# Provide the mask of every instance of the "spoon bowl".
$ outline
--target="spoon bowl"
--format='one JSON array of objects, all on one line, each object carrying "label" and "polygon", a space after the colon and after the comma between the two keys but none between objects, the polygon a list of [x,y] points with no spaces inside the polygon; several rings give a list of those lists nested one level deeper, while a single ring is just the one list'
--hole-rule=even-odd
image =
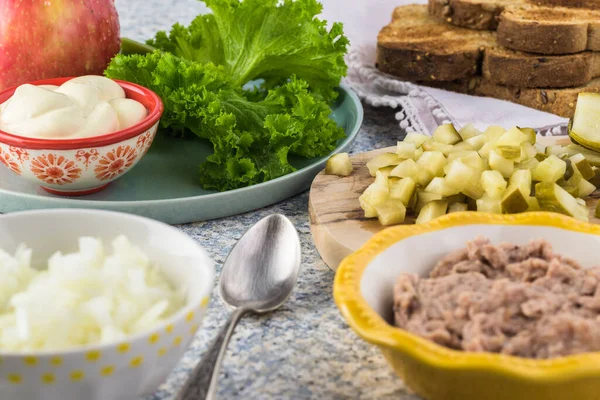
[{"label": "spoon bowl", "polygon": [[227,258],[222,271],[219,286],[219,293],[224,302],[234,308],[245,307],[254,312],[261,313],[274,310],[286,301],[296,283],[299,271],[301,253],[299,240],[297,232],[292,223],[283,215],[275,214],[261,220],[244,234]]}]

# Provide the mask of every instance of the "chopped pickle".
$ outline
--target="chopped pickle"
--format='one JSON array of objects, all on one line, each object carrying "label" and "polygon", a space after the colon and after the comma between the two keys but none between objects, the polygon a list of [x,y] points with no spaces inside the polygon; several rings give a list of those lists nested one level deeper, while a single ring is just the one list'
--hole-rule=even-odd
[{"label": "chopped pickle", "polygon": [[476,183],[472,181],[471,182],[467,182],[467,183],[464,188],[461,192],[468,197],[475,200],[480,199],[485,193],[484,189],[482,187],[479,183],[479,182]]},{"label": "chopped pickle", "polygon": [[536,197],[535,196],[531,196],[528,199],[529,208],[526,210],[531,212],[536,211],[540,211],[540,207]]},{"label": "chopped pickle", "polygon": [[591,183],[598,188],[599,186],[600,188],[600,169],[594,167],[594,177],[589,180],[590,182]]},{"label": "chopped pickle", "polygon": [[526,142],[521,144],[521,157],[520,162],[527,161],[527,160],[534,159],[538,153],[536,149],[531,143]]},{"label": "chopped pickle", "polygon": [[521,147],[519,146],[511,146],[506,145],[502,146],[497,146],[496,151],[503,157],[510,160],[520,160],[521,158]]},{"label": "chopped pickle", "polygon": [[504,191],[507,187],[507,183],[503,176],[498,171],[492,170],[487,170],[482,173],[481,178],[481,185],[488,197],[497,198],[501,196]]},{"label": "chopped pickle", "polygon": [[[555,145],[551,146],[547,146],[545,149],[545,154],[548,156],[552,155],[559,156],[566,154],[568,154],[568,149],[567,151],[565,147],[558,145]],[[539,160],[542,161],[544,160]]]},{"label": "chopped pickle", "polygon": [[393,183],[389,183],[389,194],[390,198],[399,200],[403,204],[407,207],[416,190],[416,182],[412,178],[408,177]]},{"label": "chopped pickle", "polygon": [[451,196],[446,197],[445,199],[448,203],[450,205],[456,203],[464,203],[466,200],[466,196],[463,194],[459,193]]},{"label": "chopped pickle", "polygon": [[478,154],[483,158],[488,158],[491,151],[493,151],[496,146],[495,142],[491,141],[486,143],[478,150]]},{"label": "chopped pickle", "polygon": [[536,143],[537,139],[536,131],[532,128],[518,128],[526,137],[527,142],[533,145],[534,144]]},{"label": "chopped pickle", "polygon": [[417,168],[427,171],[434,177],[439,177],[443,176],[443,170],[446,163],[446,159],[442,153],[438,151],[425,151],[421,156],[417,162]]},{"label": "chopped pickle", "polygon": [[486,130],[483,134],[489,142],[490,141],[495,140],[502,136],[506,131],[503,127],[491,125]]},{"label": "chopped pickle", "polygon": [[468,123],[458,131],[459,134],[463,141],[464,141],[471,138],[482,135],[482,134],[483,133],[476,129],[473,123]]},{"label": "chopped pickle", "polygon": [[384,153],[374,158],[365,164],[367,167],[371,176],[375,176],[378,169],[389,166],[394,166],[399,164],[404,160],[395,153]]},{"label": "chopped pickle", "polygon": [[468,183],[473,180],[476,174],[474,170],[470,167],[466,165],[460,160],[455,160],[450,164],[446,172],[445,180],[447,185],[452,188],[462,191],[466,185]]},{"label": "chopped pickle", "polygon": [[465,142],[461,142],[452,146],[454,147],[450,153],[451,154],[457,152],[470,151],[474,151],[473,147],[469,144]]},{"label": "chopped pickle", "polygon": [[511,176],[509,180],[509,186],[517,187],[521,189],[525,193],[528,195],[531,189],[532,181],[532,174],[530,170],[515,170]]},{"label": "chopped pickle", "polygon": [[573,167],[576,168],[585,180],[589,180],[594,177],[594,172],[592,169],[592,167],[583,154],[579,153],[574,155],[569,158]]},{"label": "chopped pickle", "polygon": [[596,186],[584,179],[580,179],[578,187],[578,197],[584,198],[592,194],[596,190]]},{"label": "chopped pickle", "polygon": [[409,209],[413,210],[416,208],[418,197],[418,191],[417,193],[416,189],[406,206],[408,210]]},{"label": "chopped pickle", "polygon": [[496,146],[500,147],[501,146],[513,146],[520,147],[521,144],[527,141],[527,136],[516,127],[510,129],[500,136],[496,142]]},{"label": "chopped pickle", "polygon": [[527,187],[527,191],[525,193],[522,187],[516,186],[509,186],[505,192],[501,202],[504,212],[512,214],[516,213],[520,213],[526,211],[529,207],[528,197],[529,198],[530,187]]},{"label": "chopped pickle", "polygon": [[557,181],[565,175],[566,169],[566,165],[565,161],[561,160],[554,155],[550,155],[550,156],[539,164],[533,171],[533,179],[540,182],[547,182],[552,183]]},{"label": "chopped pickle", "polygon": [[488,168],[487,164],[480,156],[477,152],[471,152],[467,155],[461,157],[461,161],[466,165],[472,168],[477,171],[482,172]]},{"label": "chopped pickle", "polygon": [[574,144],[569,144],[564,148],[569,156],[579,153],[583,154],[587,161],[593,166],[600,167],[600,155],[598,152],[590,150],[578,145]]},{"label": "chopped pickle", "polygon": [[466,203],[462,203],[458,202],[458,203],[449,204],[448,213],[461,212],[468,211],[468,206]]},{"label": "chopped pickle", "polygon": [[547,182],[541,182],[536,185],[535,192],[541,210],[560,213],[574,217],[579,219],[583,219],[581,208],[581,205],[577,202],[575,198],[555,183]]},{"label": "chopped pickle", "polygon": [[444,197],[450,196],[459,193],[459,191],[449,186],[444,178],[439,177],[435,177],[429,184],[425,189],[425,192],[434,193],[438,194]]},{"label": "chopped pickle", "polygon": [[330,157],[327,161],[325,171],[326,174],[329,174],[341,176],[349,176],[353,170],[353,166],[349,157],[348,153],[339,153]]},{"label": "chopped pickle", "polygon": [[374,184],[381,186],[383,188],[389,189],[388,177],[386,177],[384,173],[380,171],[377,171],[376,174],[376,178]]},{"label": "chopped pickle", "polygon": [[497,214],[502,214],[502,200],[499,198],[495,198],[484,195],[481,199],[477,200],[477,212],[483,212]]},{"label": "chopped pickle", "polygon": [[417,218],[416,223],[419,224],[423,224],[441,216],[445,215],[448,208],[448,203],[443,200],[436,200],[428,203],[421,209]]},{"label": "chopped pickle", "polygon": [[415,154],[416,154],[417,146],[413,143],[398,142],[397,146],[397,150],[396,154],[402,159],[416,159]]},{"label": "chopped pickle", "polygon": [[461,141],[462,139],[459,133],[452,124],[445,124],[437,127],[433,134],[434,141],[442,143],[449,145],[453,145]]},{"label": "chopped pickle", "polygon": [[[563,176],[564,179],[569,179],[573,176],[576,171],[575,170],[570,159],[568,158],[562,161],[565,161],[566,165],[565,173]],[[580,176],[581,174],[577,171],[577,172]]]},{"label": "chopped pickle", "polygon": [[477,156],[478,156],[477,152],[473,151],[460,151],[458,152],[453,152],[449,154],[447,158],[447,162],[448,164],[458,159],[461,159],[469,156],[472,154],[477,154]]},{"label": "chopped pickle", "polygon": [[417,163],[412,159],[408,159],[403,161],[399,164],[391,171],[390,176],[402,178],[406,178],[409,177],[415,179],[418,173]]},{"label": "chopped pickle", "polygon": [[548,154],[537,153],[535,157],[536,160],[540,161],[540,162],[545,160],[548,156]]},{"label": "chopped pickle", "polygon": [[523,161],[515,165],[516,170],[517,169],[527,169],[532,170],[536,168],[540,162],[535,158],[533,158],[526,161]]},{"label": "chopped pickle", "polygon": [[483,147],[486,142],[486,137],[483,135],[479,135],[465,140],[464,142],[470,145],[473,150],[479,150]]},{"label": "chopped pickle", "polygon": [[576,142],[585,147],[596,151],[600,151],[600,93],[580,93],[578,96],[577,104],[569,131],[570,137]]},{"label": "chopped pickle", "polygon": [[431,139],[432,138],[426,135],[417,133],[414,133],[410,132],[412,133],[407,133],[407,134],[403,141],[405,143],[411,143],[415,144],[416,147],[421,147],[423,144]]},{"label": "chopped pickle", "polygon": [[381,225],[387,226],[390,225],[395,225],[404,222],[406,214],[406,208],[404,204],[399,201],[391,198],[380,204],[374,207],[377,214],[377,217]]},{"label": "chopped pickle", "polygon": [[506,159],[498,154],[493,150],[489,155],[489,164],[491,169],[497,171],[501,173],[503,177],[508,178],[512,173],[514,169],[514,162]]},{"label": "chopped pickle", "polygon": [[389,190],[387,186],[383,187],[382,185],[376,183],[372,183],[359,198],[359,202],[361,207],[365,213],[365,218],[372,218],[377,217],[377,213],[374,207],[386,201],[389,197]]},{"label": "chopped pickle", "polygon": [[477,199],[474,199],[470,197],[467,197],[467,200],[468,210],[475,211],[477,211]]},{"label": "chopped pickle", "polygon": [[569,179],[568,180],[563,178],[558,180],[556,183],[567,192],[574,197],[578,197],[579,195],[579,183],[581,179],[581,178],[578,174],[577,176],[573,176]]},{"label": "chopped pickle", "polygon": [[452,145],[441,143],[436,141],[431,141],[424,143],[422,147],[424,151],[435,152],[440,152],[444,155],[446,156],[451,153],[452,153],[454,147]]},{"label": "chopped pickle", "polygon": [[419,186],[424,187],[428,185],[434,177],[430,172],[422,169],[419,169],[415,178],[415,180]]},{"label": "chopped pickle", "polygon": [[400,179],[396,177],[391,177],[391,172],[396,168],[393,166],[387,166],[389,167],[384,167],[379,169],[378,171],[382,173],[385,177],[390,178],[395,178]]},{"label": "chopped pickle", "polygon": [[441,200],[443,199],[443,196],[439,194],[434,193],[430,193],[423,191],[418,191],[417,194],[417,200],[415,208],[415,210],[418,214],[424,206],[432,201]]}]

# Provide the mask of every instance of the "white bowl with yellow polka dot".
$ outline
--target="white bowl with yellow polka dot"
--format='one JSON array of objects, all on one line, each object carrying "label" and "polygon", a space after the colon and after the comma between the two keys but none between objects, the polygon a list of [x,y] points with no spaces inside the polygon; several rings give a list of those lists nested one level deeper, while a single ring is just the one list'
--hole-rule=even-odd
[{"label": "white bowl with yellow polka dot", "polygon": [[198,243],[178,229],[150,219],[114,212],[90,210],[59,210],[21,212],[0,216],[0,247],[12,254],[21,242],[34,250],[34,263],[45,260],[56,251],[74,251],[79,237],[89,235],[109,242],[119,235],[126,235],[133,244],[141,248],[160,269],[176,288],[184,287],[186,291],[186,306],[152,330],[113,344],[93,345],[61,351],[53,351],[28,354],[0,351],[0,400],[129,400],[155,392],[165,380],[182,356],[202,323],[213,287],[215,273],[213,263],[207,254]]}]

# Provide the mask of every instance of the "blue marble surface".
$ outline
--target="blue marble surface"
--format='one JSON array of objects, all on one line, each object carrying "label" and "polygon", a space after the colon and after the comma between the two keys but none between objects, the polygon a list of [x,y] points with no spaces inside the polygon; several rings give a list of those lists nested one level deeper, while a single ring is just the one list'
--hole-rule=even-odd
[{"label": "blue marble surface", "polygon": [[[219,382],[218,398],[223,399],[320,399],[324,400],[347,399],[382,399],[417,400],[416,396],[410,394],[388,366],[378,350],[362,341],[343,321],[334,303],[331,290],[334,274],[322,261],[312,242],[307,211],[308,192],[272,206],[245,214],[223,219],[185,225],[179,227],[205,247],[220,267],[232,247],[245,231],[258,220],[272,213],[281,213],[289,217],[298,229],[302,243],[303,263],[298,285],[288,302],[277,312],[264,316],[248,316],[241,321],[229,346]],[[159,29],[167,29],[175,22],[186,24],[204,9],[203,4],[195,0],[116,0],[122,27],[122,35],[138,40],[148,39]],[[186,354],[166,383],[153,395],[145,400],[173,400],[191,370],[202,356],[208,345],[228,316],[228,311],[215,293],[203,326]],[[394,145],[402,133],[395,122],[393,110],[366,108],[364,124],[352,151],[356,152]]]}]

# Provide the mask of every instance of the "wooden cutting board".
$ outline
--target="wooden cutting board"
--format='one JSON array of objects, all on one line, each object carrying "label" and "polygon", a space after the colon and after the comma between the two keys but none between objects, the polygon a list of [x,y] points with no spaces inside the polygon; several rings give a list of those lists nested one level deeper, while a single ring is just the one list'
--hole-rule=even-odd
[{"label": "wooden cutting board", "polygon": [[[359,248],[376,233],[385,228],[379,224],[378,219],[366,219],[358,201],[358,196],[375,180],[370,175],[366,167],[366,163],[379,154],[386,152],[395,152],[395,147],[391,147],[358,154],[351,157],[354,168],[352,175],[347,177],[341,177],[319,173],[313,182],[310,190],[309,207],[311,230],[315,244],[322,258],[329,267],[336,270],[341,260]],[[600,190],[587,199],[587,204],[590,210],[590,221],[600,224],[600,219],[594,218],[594,211],[600,197]],[[566,144],[570,143],[569,138],[544,137],[537,140],[543,145]],[[415,216],[407,216],[406,223],[413,223]]]}]

